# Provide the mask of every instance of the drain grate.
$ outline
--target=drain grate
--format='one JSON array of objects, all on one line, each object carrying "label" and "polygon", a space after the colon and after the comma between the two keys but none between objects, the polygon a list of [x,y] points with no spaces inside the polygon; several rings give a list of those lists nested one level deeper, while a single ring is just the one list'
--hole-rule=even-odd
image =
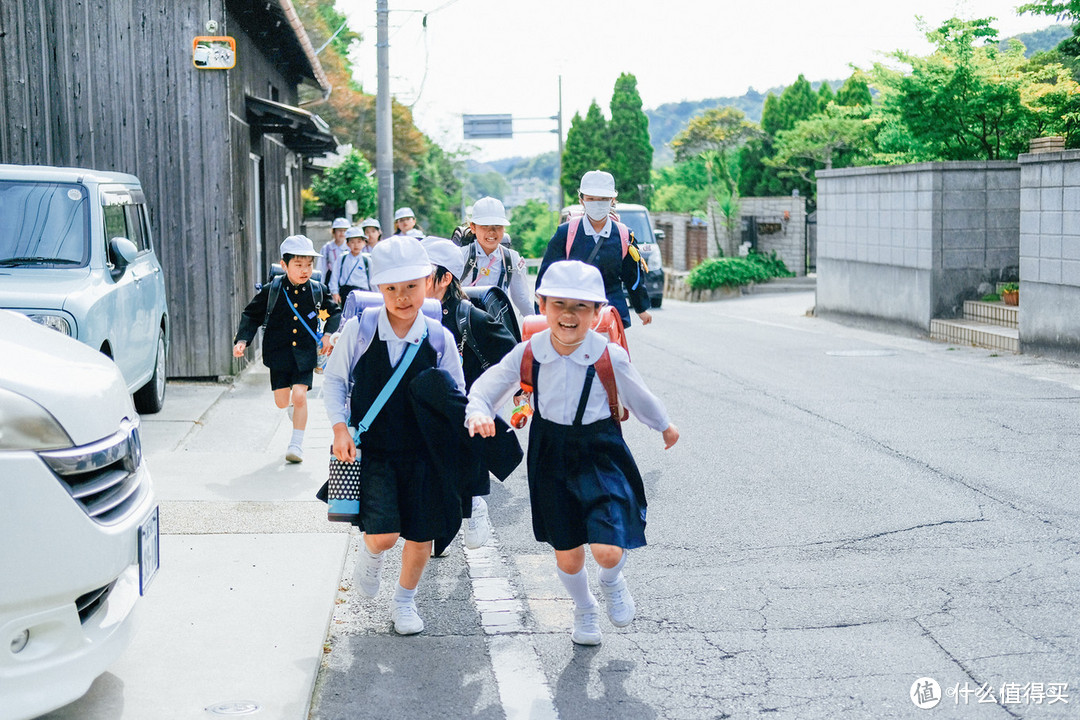
[{"label": "drain grate", "polygon": [[212,715],[223,716],[238,716],[251,715],[258,712],[262,709],[257,703],[250,701],[239,701],[237,702],[228,702],[220,703],[207,707],[206,711]]}]

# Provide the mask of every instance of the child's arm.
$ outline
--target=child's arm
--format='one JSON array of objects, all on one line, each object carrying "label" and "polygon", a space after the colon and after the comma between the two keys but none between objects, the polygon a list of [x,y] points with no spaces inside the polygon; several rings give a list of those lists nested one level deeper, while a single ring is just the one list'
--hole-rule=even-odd
[{"label": "child's arm", "polygon": [[233,356],[241,357],[249,344],[253,340],[258,329],[262,324],[266,314],[269,291],[269,283],[267,283],[246,306],[242,313],[239,326],[234,339]]},{"label": "child's arm", "polygon": [[520,365],[526,343],[520,343],[499,362],[488,369],[474,382],[468,396],[468,403],[466,409],[466,423],[471,435],[478,434],[487,437],[494,435],[495,430],[493,418],[497,409],[503,406],[514,394],[520,385]]},{"label": "child's arm", "polygon": [[640,374],[630,361],[626,352],[618,345],[609,342],[608,348],[620,398],[624,405],[637,419],[650,428],[662,433],[667,448],[673,446],[680,436],[678,430],[670,421],[663,405],[649,390]]}]

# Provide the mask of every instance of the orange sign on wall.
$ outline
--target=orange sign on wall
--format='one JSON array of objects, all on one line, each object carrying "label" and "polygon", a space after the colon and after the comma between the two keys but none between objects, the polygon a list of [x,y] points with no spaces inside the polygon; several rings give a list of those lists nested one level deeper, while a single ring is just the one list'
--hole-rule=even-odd
[{"label": "orange sign on wall", "polygon": [[205,70],[212,69],[230,69],[235,66],[236,58],[236,47],[235,38],[228,36],[196,36],[193,41],[193,63],[196,68]]}]

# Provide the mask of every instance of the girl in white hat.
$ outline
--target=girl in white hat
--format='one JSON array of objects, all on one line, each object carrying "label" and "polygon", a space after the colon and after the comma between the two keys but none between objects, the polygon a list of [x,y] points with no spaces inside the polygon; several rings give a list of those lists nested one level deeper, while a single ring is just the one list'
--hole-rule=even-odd
[{"label": "girl in white hat", "polygon": [[[435,367],[448,373],[458,391],[464,391],[464,377],[452,334],[420,311],[432,282],[432,267],[425,251],[416,238],[395,236],[379,242],[371,253],[371,282],[382,293],[385,303],[378,311],[377,332],[363,339],[361,320],[355,317],[346,321],[324,373],[324,398],[334,435],[332,453],[342,463],[360,462],[359,513],[353,522],[365,531],[355,574],[355,587],[372,598],[378,593],[384,554],[404,537],[401,571],[391,603],[391,615],[396,632],[409,635],[423,631],[424,624],[417,611],[414,594],[430,556],[433,538],[455,535],[461,521],[461,501],[458,483],[446,483],[425,448],[423,431],[411,398],[411,383]],[[360,439],[359,453],[351,429],[359,426],[399,366],[405,368],[403,375]]]},{"label": "girl in white hat", "polygon": [[606,299],[603,279],[597,268],[579,261],[553,262],[537,291],[541,313],[547,317],[548,328],[520,345],[472,384],[465,420],[470,433],[490,437],[495,433],[493,415],[524,383],[533,386],[533,411],[528,448],[528,475],[535,538],[554,547],[558,575],[575,603],[573,643],[596,646],[601,640],[599,605],[589,586],[584,547],[587,543],[600,568],[599,577],[608,616],[615,626],[624,627],[634,619],[635,606],[622,572],[628,550],[644,546],[646,503],[642,479],[621,433],[616,407],[605,386],[613,377],[618,400],[647,426],[662,433],[666,449],[676,444],[680,434],[658,399],[650,393],[624,350],[590,329]]}]

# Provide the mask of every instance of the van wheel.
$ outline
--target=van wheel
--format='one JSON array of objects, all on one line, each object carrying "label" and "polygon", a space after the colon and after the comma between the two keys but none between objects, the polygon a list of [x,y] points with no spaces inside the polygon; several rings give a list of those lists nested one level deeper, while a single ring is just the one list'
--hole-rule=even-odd
[{"label": "van wheel", "polygon": [[136,410],[141,414],[153,414],[158,412],[163,408],[166,385],[166,350],[164,334],[164,330],[159,330],[154,373],[148,382],[143,387],[136,391],[133,397]]},{"label": "van wheel", "polygon": [[663,297],[659,295],[658,296],[654,296],[650,299],[650,303],[652,308],[657,308],[661,307]]}]

